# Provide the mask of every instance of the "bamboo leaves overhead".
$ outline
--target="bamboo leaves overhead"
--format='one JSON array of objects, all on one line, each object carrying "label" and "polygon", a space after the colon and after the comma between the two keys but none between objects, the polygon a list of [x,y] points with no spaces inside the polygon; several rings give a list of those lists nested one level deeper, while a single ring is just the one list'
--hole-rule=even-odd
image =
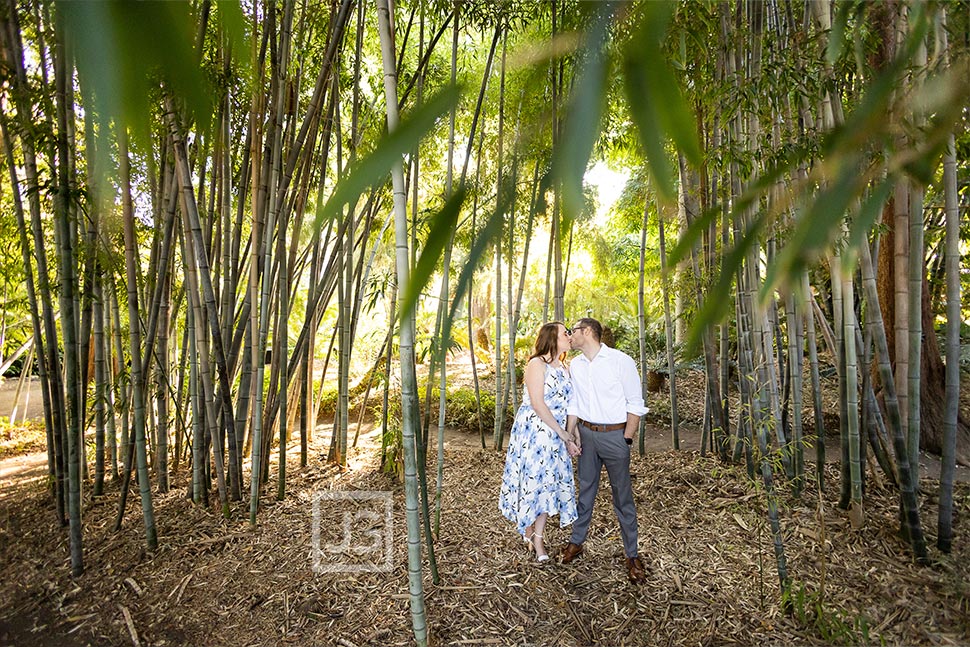
[{"label": "bamboo leaves overhead", "polygon": [[573,220],[584,211],[583,180],[594,144],[598,138],[606,99],[604,89],[610,64],[606,49],[607,35],[615,8],[614,3],[604,3],[597,6],[593,25],[589,30],[582,50],[585,54],[581,70],[575,83],[563,126],[564,131],[573,135],[562,140],[562,145],[555,151],[554,168],[560,182],[565,217]]},{"label": "bamboo leaves overhead", "polygon": [[668,66],[661,45],[676,7],[672,2],[648,2],[643,4],[640,22],[626,46],[623,56],[623,71],[630,112],[639,134],[640,142],[646,155],[651,173],[658,191],[666,200],[671,201],[676,195],[674,176],[665,145],[668,137],[693,165],[699,166],[702,158],[692,111],[685,101],[676,78]]},{"label": "bamboo leaves overhead", "polygon": [[443,207],[433,218],[430,230],[409,282],[401,298],[401,319],[405,319],[413,314],[423,289],[432,279],[438,269],[441,258],[456,226],[465,197],[464,187],[460,186],[458,190],[451,196]]},{"label": "bamboo leaves overhead", "polygon": [[[842,389],[846,465],[851,459],[852,504],[863,510],[866,431],[889,429],[896,458],[912,454],[918,435],[905,436],[907,410],[885,389],[888,425],[882,423],[867,365],[875,347],[881,380],[893,381],[889,344],[880,332],[874,256],[884,210],[902,184],[930,182],[970,96],[967,60],[917,57],[935,25],[934,4],[899,2],[909,12],[884,66],[863,66],[873,6],[856,2],[489,2],[377,3],[354,2],[200,3],[90,3],[5,0],[3,7],[3,136],[30,287],[37,272],[31,324],[42,362],[59,516],[70,517],[79,559],[84,433],[94,433],[99,492],[118,420],[127,477],[137,468],[149,546],[155,545],[150,468],[164,485],[174,436],[174,467],[192,451],[192,499],[206,506],[213,482],[224,514],[239,515],[247,486],[253,524],[273,465],[284,497],[291,411],[300,415],[302,462],[307,465],[337,351],[337,408],[330,438],[335,462],[347,466],[353,367],[368,364],[367,385],[384,380],[385,456],[402,462],[406,479],[423,478],[428,437],[420,431],[415,363],[426,356],[441,364],[439,431],[442,449],[448,397],[445,354],[463,344],[477,385],[479,358],[496,377],[494,419],[499,440],[525,342],[539,316],[563,318],[588,310],[623,334],[633,284],[650,290],[655,233],[682,321],[694,321],[686,348],[704,341],[708,435],[722,460],[758,461],[766,484],[782,588],[789,585],[774,478],[788,478],[802,497],[802,355],[809,344],[818,463],[825,464],[816,321]],[[638,215],[594,212],[592,170],[601,162],[625,168]],[[915,553],[922,558],[916,477],[906,459],[899,467],[904,519]],[[607,267],[621,272],[639,241],[639,266],[623,276],[591,279],[585,252],[619,251]],[[437,531],[420,536],[416,498],[410,498],[412,584],[420,583],[422,538],[433,555]],[[93,342],[97,429],[76,428],[89,418],[84,359]],[[923,250],[915,235],[906,287],[918,316]],[[672,330],[664,346],[672,385],[683,347]],[[638,339],[645,365],[649,299],[640,295]],[[918,228],[923,196],[915,188],[912,203],[894,205]],[[642,207],[664,213],[662,234]],[[367,356],[370,339],[380,339],[379,361]],[[439,42],[453,28],[450,58]],[[396,362],[400,399],[390,395]],[[667,263],[667,237],[680,235]],[[455,155],[455,131],[469,136]],[[712,323],[722,322],[718,356]],[[736,425],[730,408],[740,391]],[[427,290],[441,276],[440,294]]]},{"label": "bamboo leaves overhead", "polygon": [[460,87],[446,87],[427,100],[381,140],[372,152],[350,168],[317,215],[313,228],[318,230],[327,222],[337,217],[345,206],[355,203],[368,188],[384,182],[390,173],[394,163],[400,161],[401,156],[412,150],[422,138],[435,126],[439,119],[448,113],[456,104],[460,96]]},{"label": "bamboo leaves overhead", "polygon": [[[947,67],[929,71],[920,83],[918,91],[898,92],[914,61],[918,43],[925,39],[930,17],[920,10],[909,17],[912,26],[900,47],[897,58],[861,87],[861,98],[844,120],[821,138],[816,147],[803,144],[790,147],[778,160],[750,179],[744,192],[728,205],[714,205],[688,226],[671,253],[671,267],[680,263],[727,206],[730,220],[741,223],[742,236],[734,241],[734,249],[724,254],[717,282],[717,293],[727,292],[749,249],[792,208],[796,218],[777,257],[769,263],[764,283],[758,289],[763,303],[778,289],[800,289],[798,277],[840,242],[843,222],[850,221],[851,231],[847,241],[852,249],[861,244],[896,182],[907,176],[922,184],[931,181],[951,132],[970,96],[970,75],[964,58]],[[688,347],[695,348],[700,339],[701,329],[723,319],[729,311],[729,303],[709,299],[703,306],[688,338]],[[911,145],[902,148],[897,141],[900,134],[914,130],[909,121],[893,115],[917,115],[928,117],[923,127],[910,138]],[[640,126],[641,142],[654,148],[656,156],[662,153],[662,143]],[[768,200],[769,193],[783,180],[788,186],[778,199]],[[638,125],[662,122],[662,115],[636,120]],[[838,13],[844,24],[835,23],[834,30],[845,29],[845,15]],[[810,165],[807,177],[799,177],[798,169]],[[677,145],[686,152],[690,148],[681,141]]]},{"label": "bamboo leaves overhead", "polygon": [[201,18],[207,18],[213,7],[222,27],[232,43],[237,63],[245,67],[249,50],[241,5],[233,2],[204,2],[200,5],[202,16],[194,15],[192,4],[185,2],[126,2],[122,0],[107,0],[96,2],[57,1],[57,12],[63,17],[67,44],[76,59],[78,71],[91,86],[99,115],[106,121],[114,117],[130,128],[139,144],[146,148],[149,140],[150,118],[158,97],[149,90],[161,74],[178,94],[195,120],[204,127],[211,118],[214,93],[199,63],[202,56],[196,47],[196,36]]}]

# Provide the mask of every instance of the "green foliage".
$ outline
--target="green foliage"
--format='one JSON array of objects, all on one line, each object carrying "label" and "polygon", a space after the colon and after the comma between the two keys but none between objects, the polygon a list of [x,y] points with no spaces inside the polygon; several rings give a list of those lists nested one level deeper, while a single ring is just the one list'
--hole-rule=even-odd
[{"label": "green foliage", "polygon": [[400,306],[400,320],[405,320],[412,314],[422,290],[430,281],[457,224],[460,209],[465,197],[465,190],[460,186],[458,191],[450,197],[440,212],[434,217],[432,227],[427,237],[426,242],[403,295]]},{"label": "green foliage", "polygon": [[586,41],[583,48],[585,55],[581,70],[576,79],[566,116],[565,130],[573,135],[563,139],[554,162],[554,169],[561,184],[563,211],[566,221],[576,218],[583,210],[583,178],[589,162],[590,154],[598,134],[604,106],[604,78],[609,67],[609,59],[605,56],[604,45],[608,26],[614,7],[610,2],[596,5],[596,16],[591,27],[586,33]]},{"label": "green foliage", "polygon": [[[781,604],[799,624],[813,632],[816,636],[827,644],[869,646],[873,642],[870,633],[869,622],[864,614],[850,616],[837,609],[828,609],[824,603],[821,592],[810,593],[803,582],[783,593]],[[879,645],[886,642],[880,638]]]},{"label": "green foliage", "polygon": [[0,416],[0,459],[46,450],[46,433],[43,420],[31,420],[15,425],[11,425],[8,416]]},{"label": "green foliage", "polygon": [[[207,124],[212,114],[213,93],[199,65],[199,56],[195,49],[195,23],[197,19],[189,3],[155,2],[130,3],[119,0],[105,0],[94,3],[59,1],[55,5],[64,22],[65,39],[75,58],[82,85],[89,84],[96,102],[93,107],[106,125],[114,120],[131,128],[142,143],[143,149],[148,150],[152,94],[146,91],[160,74],[182,100],[199,124]],[[234,52],[243,63],[248,52],[241,8],[238,3],[218,3],[216,14],[235,44]]]},{"label": "green foliage", "polygon": [[385,182],[394,164],[399,163],[403,155],[412,150],[431,129],[439,118],[454,107],[460,97],[460,89],[455,87],[445,87],[402,121],[394,131],[384,136],[372,152],[353,165],[341,179],[323,208],[318,211],[314,226],[319,230],[324,223],[339,217],[345,206],[356,203],[367,189]]},{"label": "green foliage", "polygon": [[641,4],[640,24],[624,53],[623,68],[630,111],[638,129],[641,143],[650,165],[650,169],[660,195],[671,202],[675,198],[674,182],[664,144],[665,137],[669,137],[694,165],[699,165],[702,158],[692,114],[681,93],[679,85],[668,65],[660,47],[677,4],[671,2],[648,2]]},{"label": "green foliage", "polygon": [[318,402],[318,416],[331,416],[336,414],[338,404],[339,390],[337,385],[325,386],[322,391],[318,391],[319,395]]},{"label": "green foliage", "polygon": [[[447,427],[464,432],[477,434],[479,430],[479,423],[487,431],[493,429],[495,417],[495,394],[490,390],[481,390],[481,411],[479,411],[476,400],[474,388],[463,386],[452,389],[448,389],[446,393],[446,408],[445,423]],[[440,389],[434,389],[432,393],[432,402],[437,403],[440,397]],[[515,412],[509,406],[506,412],[507,419],[511,419]]]}]

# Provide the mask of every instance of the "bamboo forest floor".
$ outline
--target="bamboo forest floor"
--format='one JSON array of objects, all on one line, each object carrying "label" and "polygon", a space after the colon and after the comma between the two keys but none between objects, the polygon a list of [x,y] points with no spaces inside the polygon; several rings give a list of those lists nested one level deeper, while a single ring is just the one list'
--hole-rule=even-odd
[{"label": "bamboo forest floor", "polygon": [[[648,453],[632,462],[642,554],[650,571],[645,585],[629,585],[622,564],[622,545],[604,477],[584,557],[570,565],[535,563],[496,506],[504,453],[481,449],[476,438],[450,433],[445,449],[440,529],[434,548],[441,580],[433,583],[426,567],[424,581],[430,638],[432,645],[810,645],[847,644],[970,645],[970,487],[964,478],[955,489],[954,552],[946,557],[935,548],[938,481],[923,478],[921,504],[932,564],[918,567],[897,532],[898,496],[876,480],[868,481],[865,527],[853,532],[846,513],[838,509],[838,466],[826,465],[827,486],[821,504],[813,490],[793,499],[788,483],[778,483],[785,554],[793,588],[790,614],[783,610],[763,487],[748,480],[744,469],[699,456],[697,431],[685,431],[683,450],[670,450],[664,430],[650,426]],[[71,578],[66,529],[59,527],[42,478],[47,465],[42,453],[5,473],[0,513],[0,645],[334,645],[413,645],[406,564],[406,524],[403,486],[380,469],[375,433],[363,435],[344,472],[320,460],[323,441],[302,470],[296,452],[289,455],[287,497],[275,501],[275,458],[255,529],[248,524],[248,502],[234,502],[229,521],[219,514],[214,489],[208,509],[187,501],[184,469],[169,493],[153,496],[160,545],[154,553],[146,550],[137,489],[133,489],[122,531],[113,532],[119,486],[110,483],[106,496],[91,500],[89,485],[84,496],[85,574]],[[547,529],[546,546],[557,549],[568,537],[553,521]],[[393,538],[388,572],[367,572],[367,568],[384,568],[385,537]],[[433,489],[435,458],[428,469]]]}]

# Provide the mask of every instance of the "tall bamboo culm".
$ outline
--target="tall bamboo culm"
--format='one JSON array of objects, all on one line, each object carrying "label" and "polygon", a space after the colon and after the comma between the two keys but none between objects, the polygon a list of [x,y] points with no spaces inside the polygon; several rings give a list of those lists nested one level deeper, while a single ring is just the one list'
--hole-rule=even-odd
[{"label": "tall bamboo culm", "polygon": [[[405,471],[405,490],[408,554],[408,574],[412,625],[417,647],[426,647],[428,643],[428,630],[425,610],[421,569],[420,521],[418,510],[418,490],[415,455],[415,431],[418,425],[417,385],[414,350],[414,310],[401,321],[399,345],[401,370],[402,430]],[[393,19],[388,0],[376,0],[378,24],[382,55],[388,131],[393,133],[398,126],[397,72],[395,68]],[[392,170],[393,198],[394,203],[397,281],[399,286],[407,286],[410,275],[405,187],[402,161],[395,161]]]}]

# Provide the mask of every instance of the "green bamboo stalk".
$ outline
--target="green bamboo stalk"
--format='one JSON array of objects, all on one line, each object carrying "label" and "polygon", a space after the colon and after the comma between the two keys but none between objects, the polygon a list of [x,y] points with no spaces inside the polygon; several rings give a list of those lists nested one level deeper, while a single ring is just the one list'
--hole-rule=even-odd
[{"label": "green bamboo stalk", "polygon": [[[200,414],[207,428],[213,451],[218,491],[224,517],[229,518],[229,504],[218,412],[215,403],[215,394],[216,388],[213,382],[209,348],[204,326],[200,322],[206,317],[201,300],[199,286],[199,264],[195,249],[191,245],[191,236],[188,219],[182,219],[183,226],[181,242],[185,267],[185,276],[189,301],[189,308],[194,311],[194,331],[199,363],[199,383],[201,387]],[[205,464],[208,465],[208,453],[204,452],[206,459]]]},{"label": "green bamboo stalk", "polygon": [[72,573],[76,578],[84,572],[83,559],[81,517],[81,488],[83,449],[81,445],[83,418],[83,402],[80,379],[78,327],[75,292],[77,267],[76,244],[71,235],[76,223],[71,222],[71,209],[69,203],[71,171],[68,160],[67,119],[69,94],[67,76],[69,67],[63,45],[63,35],[59,30],[55,52],[55,99],[57,115],[57,192],[55,202],[55,243],[58,249],[60,288],[61,329],[64,349],[65,383],[67,398],[66,416],[67,420],[68,504],[70,548]]},{"label": "green bamboo stalk", "polygon": [[[14,0],[8,0],[6,14],[1,16],[8,64],[14,69],[11,78],[11,93],[17,108],[17,119],[22,130],[20,138],[25,179],[25,189],[30,215],[30,226],[37,271],[37,293],[41,299],[44,339],[50,340],[46,345],[46,357],[48,381],[41,383],[49,393],[54,455],[55,497],[58,518],[62,525],[67,523],[68,474],[66,453],[67,427],[61,361],[56,342],[58,338],[52,299],[52,282],[49,276],[45,237],[42,221],[41,194],[35,142],[39,141],[38,126],[32,119],[31,92],[25,68],[18,9]],[[41,69],[46,84],[48,66],[42,64]],[[13,150],[8,141],[8,157],[12,160]],[[17,167],[12,161],[10,167],[12,173]],[[47,124],[52,132],[53,125]]]},{"label": "green bamboo stalk", "polygon": [[95,480],[92,495],[99,496],[103,494],[105,471],[105,435],[107,367],[105,359],[104,334],[104,316],[102,286],[100,278],[96,272],[96,279],[93,286],[93,330],[95,381],[94,405],[95,409]]},{"label": "green bamboo stalk", "polygon": [[679,427],[679,409],[677,401],[676,362],[674,351],[674,330],[671,316],[669,277],[667,262],[663,211],[658,207],[658,223],[661,272],[661,282],[664,310],[665,338],[668,373],[670,384],[671,425],[673,444],[675,450],[680,450]]},{"label": "green bamboo stalk", "polygon": [[861,261],[863,281],[867,300],[867,323],[871,328],[875,340],[878,357],[879,373],[883,388],[884,400],[888,414],[890,428],[892,432],[894,449],[898,459],[901,510],[902,514],[901,522],[903,531],[910,543],[916,558],[920,563],[926,563],[928,559],[925,540],[922,530],[916,494],[916,476],[912,471],[907,457],[906,440],[900,416],[900,408],[896,393],[887,343],[869,247],[865,244],[861,246]]},{"label": "green bamboo stalk", "polygon": [[[418,511],[418,491],[416,474],[414,434],[418,423],[416,392],[416,374],[414,360],[414,310],[401,321],[399,346],[402,377],[402,429],[405,469],[405,490],[408,548],[408,574],[412,625],[417,647],[426,647],[428,643],[428,630],[425,612],[421,566],[420,521]],[[393,133],[398,125],[397,74],[394,68],[393,17],[387,0],[376,0],[383,65],[388,131]],[[395,219],[396,265],[399,286],[407,286],[410,274],[405,192],[402,164],[399,160],[392,168],[392,177]]]},{"label": "green bamboo stalk", "polygon": [[802,272],[801,285],[802,314],[807,332],[806,336],[809,352],[809,359],[812,388],[816,454],[816,489],[820,492],[824,490],[825,439],[824,423],[821,396],[821,390],[815,324],[811,302],[811,294],[808,273],[806,269]]},{"label": "green bamboo stalk", "polygon": [[790,292],[786,298],[786,317],[788,341],[788,356],[789,380],[792,398],[792,437],[795,479],[793,483],[796,496],[800,495],[804,479],[803,406],[802,396],[803,390],[802,372],[803,366],[803,344],[801,326],[802,318],[797,310],[795,293]]},{"label": "green bamboo stalk", "polygon": [[[945,353],[946,366],[944,415],[941,464],[937,546],[943,553],[951,553],[953,537],[953,497],[956,450],[957,426],[959,415],[960,371],[959,365],[961,316],[960,255],[960,216],[958,201],[955,138],[952,132],[948,137],[943,159],[943,179],[945,206],[946,250],[945,255],[946,273],[946,315],[947,319]],[[941,27],[939,31],[945,61],[949,63],[945,8],[941,8]]]},{"label": "green bamboo stalk", "polygon": [[181,344],[182,364],[187,373],[184,377],[185,390],[180,384],[180,393],[187,391],[188,399],[185,412],[186,424],[191,433],[187,437],[187,450],[191,459],[191,482],[187,495],[195,504],[208,507],[210,482],[207,434],[205,400],[202,384],[198,341],[199,337],[196,311],[190,300],[185,311],[185,328]]},{"label": "green bamboo stalk", "polygon": [[[845,378],[846,408],[847,417],[846,426],[848,445],[850,488],[849,519],[854,529],[859,529],[865,524],[862,496],[862,463],[860,459],[861,445],[859,426],[859,394],[856,340],[857,326],[854,309],[850,303],[843,303],[843,338]],[[854,295],[852,262],[843,256],[841,262],[842,295]]]},{"label": "green bamboo stalk", "polygon": [[147,543],[150,550],[155,550],[157,546],[157,539],[148,468],[146,443],[144,381],[142,365],[136,270],[137,246],[134,225],[134,214],[130,181],[131,175],[127,144],[127,134],[125,126],[120,126],[117,130],[122,187],[126,268],[126,280],[128,296],[129,331],[132,390],[132,399],[134,415],[133,424],[134,438],[139,484]]},{"label": "green bamboo stalk", "polygon": [[[14,209],[17,220],[18,240],[25,272],[25,282],[31,316],[31,321],[38,374],[41,385],[47,445],[47,456],[48,470],[55,500],[60,508],[61,497],[59,493],[56,459],[58,438],[53,424],[52,402],[46,358],[45,343],[41,325],[41,312],[35,283],[31,247],[27,237],[27,225],[20,190],[20,185],[15,161],[13,144],[7,125],[7,115],[0,112],[0,128],[8,170],[10,174],[11,190],[14,202]],[[28,360],[25,366],[28,371],[31,364]],[[59,510],[58,517],[63,517]],[[12,424],[14,416],[10,415]]]}]

